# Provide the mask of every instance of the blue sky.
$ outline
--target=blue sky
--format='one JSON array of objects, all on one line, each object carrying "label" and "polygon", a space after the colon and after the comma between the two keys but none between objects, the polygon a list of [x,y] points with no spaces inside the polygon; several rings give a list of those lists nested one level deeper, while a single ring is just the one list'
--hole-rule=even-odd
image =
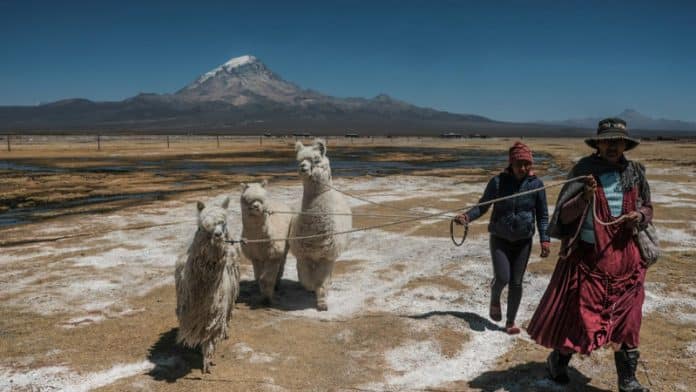
[{"label": "blue sky", "polygon": [[119,100],[144,92],[171,93],[195,80],[197,76],[234,57],[251,53],[282,77],[301,86],[340,97],[370,97],[383,93],[414,104],[460,113],[471,113],[509,121],[553,120],[580,117],[614,115],[628,107],[654,117],[696,121],[696,6],[688,2],[556,2],[507,1],[501,2],[408,1],[242,2],[192,2],[12,1],[0,0],[0,105],[29,105],[75,97],[97,100]]}]

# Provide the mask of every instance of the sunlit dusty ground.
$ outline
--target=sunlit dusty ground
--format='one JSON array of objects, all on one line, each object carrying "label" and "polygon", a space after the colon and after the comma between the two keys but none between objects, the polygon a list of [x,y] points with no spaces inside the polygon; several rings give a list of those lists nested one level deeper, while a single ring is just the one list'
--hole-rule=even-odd
[{"label": "sunlit dusty ground", "polygon": [[[195,179],[141,172],[59,173],[36,177],[7,170],[0,186],[0,198],[30,205],[79,199],[86,196],[160,192],[161,196],[136,202],[119,200],[74,208],[51,219],[0,229],[0,390],[174,390],[414,390],[561,391],[543,377],[546,350],[531,343],[527,336],[509,337],[487,318],[488,286],[491,276],[486,227],[489,214],[473,224],[465,245],[458,249],[451,244],[447,219],[426,219],[350,235],[353,247],[338,260],[326,313],[315,312],[313,296],[298,287],[294,257],[289,257],[281,289],[272,308],[261,307],[249,262],[243,265],[242,292],[232,324],[232,337],[219,346],[212,374],[200,374],[200,355],[173,345],[176,329],[173,266],[195,230],[195,201],[217,202],[229,194],[233,199],[230,217],[231,232],[240,233],[238,181],[259,181],[256,176],[203,172]],[[639,378],[657,391],[686,390],[696,383],[696,289],[691,280],[696,272],[696,226],[692,220],[696,209],[696,144],[645,142],[629,156],[646,164],[653,193],[656,221],[667,255],[649,272],[641,345],[646,367],[639,370]],[[127,166],[147,155],[166,161],[184,159],[231,164],[293,159],[293,140],[223,139],[207,139],[173,140],[168,150],[163,139],[156,142],[102,141],[102,152],[93,143],[30,143],[15,145],[12,152],[0,151],[0,160],[63,167],[102,165]],[[407,175],[345,177],[334,180],[337,187],[382,205],[377,206],[352,198],[355,228],[376,225],[416,212],[433,213],[458,209],[476,201],[492,171],[473,168],[424,169]],[[329,140],[329,154],[382,146],[403,146],[404,150],[378,159],[429,162],[412,147],[479,149],[505,154],[513,139],[443,140],[409,138],[405,139]],[[615,375],[611,353],[601,350],[590,357],[573,359],[571,390],[615,390]],[[527,139],[533,150],[550,154],[555,161],[537,168],[547,184],[555,182],[572,161],[589,152],[581,140]],[[525,326],[550,277],[556,259],[539,259],[536,239],[518,322]],[[295,205],[302,191],[292,172],[267,175],[273,196]],[[551,209],[559,188],[548,190]],[[430,158],[449,160],[450,151]]]}]

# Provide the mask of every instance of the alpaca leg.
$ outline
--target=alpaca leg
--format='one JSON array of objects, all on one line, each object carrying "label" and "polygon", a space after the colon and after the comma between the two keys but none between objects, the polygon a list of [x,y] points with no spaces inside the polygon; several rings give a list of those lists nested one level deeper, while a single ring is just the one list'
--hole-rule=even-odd
[{"label": "alpaca leg", "polygon": [[229,327],[232,315],[232,309],[233,304],[230,303],[228,308],[227,311],[225,319],[225,324],[223,330],[223,339],[225,340],[229,339]]},{"label": "alpaca leg", "polygon": [[317,310],[322,311],[326,311],[328,310],[327,299],[326,300],[327,294],[327,289],[326,287],[322,285],[316,291],[316,296]]},{"label": "alpaca leg", "polygon": [[306,290],[310,291],[314,291],[316,288],[313,281],[313,273],[312,262],[308,261],[302,261],[298,260],[297,262],[298,280]]},{"label": "alpaca leg", "polygon": [[268,261],[265,265],[264,269],[260,277],[259,282],[261,292],[264,298],[264,302],[268,303],[270,304],[272,300],[275,286],[277,282],[278,270],[280,266],[278,262]]},{"label": "alpaca leg", "polygon": [[258,282],[262,274],[264,268],[264,264],[263,261],[253,259],[252,262],[255,280]]},{"label": "alpaca leg", "polygon": [[328,310],[327,300],[329,288],[331,283],[331,278],[333,267],[333,262],[324,262],[317,264],[316,277],[321,283],[316,291],[317,305],[317,309],[320,311],[324,311]]},{"label": "alpaca leg", "polygon": [[275,290],[278,290],[281,282],[284,271],[284,267],[286,260],[284,257],[279,263],[279,268],[276,279],[275,286]]},{"label": "alpaca leg", "polygon": [[202,352],[203,362],[202,373],[210,373],[210,367],[215,365],[212,360],[214,349],[214,345],[212,341],[202,343]]}]

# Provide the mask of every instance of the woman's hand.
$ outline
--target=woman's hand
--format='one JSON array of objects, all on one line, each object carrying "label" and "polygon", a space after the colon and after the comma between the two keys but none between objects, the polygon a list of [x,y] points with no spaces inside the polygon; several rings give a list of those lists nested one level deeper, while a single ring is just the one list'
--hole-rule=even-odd
[{"label": "woman's hand", "polygon": [[627,214],[626,214],[624,219],[626,226],[628,229],[632,229],[636,227],[643,220],[643,216],[640,212],[636,211],[633,211]]},{"label": "woman's hand", "polygon": [[550,252],[550,242],[541,242],[541,252],[540,256],[541,258],[545,258],[549,256]]},{"label": "woman's hand", "polygon": [[454,219],[455,223],[459,225],[464,225],[469,223],[469,217],[465,214],[459,214],[461,215],[457,215]]},{"label": "woman's hand", "polygon": [[584,178],[585,187],[582,198],[583,197],[587,202],[591,200],[596,190],[598,185],[596,179],[592,176],[590,175]]}]

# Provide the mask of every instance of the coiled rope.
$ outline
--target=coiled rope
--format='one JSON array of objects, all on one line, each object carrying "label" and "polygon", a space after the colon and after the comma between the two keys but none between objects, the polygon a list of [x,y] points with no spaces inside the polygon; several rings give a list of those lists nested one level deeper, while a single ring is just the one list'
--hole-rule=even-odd
[{"label": "coiled rope", "polygon": [[629,217],[625,214],[620,216],[616,219],[612,221],[606,222],[602,221],[598,216],[597,213],[596,192],[592,194],[592,209],[594,220],[599,224],[603,226],[607,226],[614,225],[620,223]]}]

